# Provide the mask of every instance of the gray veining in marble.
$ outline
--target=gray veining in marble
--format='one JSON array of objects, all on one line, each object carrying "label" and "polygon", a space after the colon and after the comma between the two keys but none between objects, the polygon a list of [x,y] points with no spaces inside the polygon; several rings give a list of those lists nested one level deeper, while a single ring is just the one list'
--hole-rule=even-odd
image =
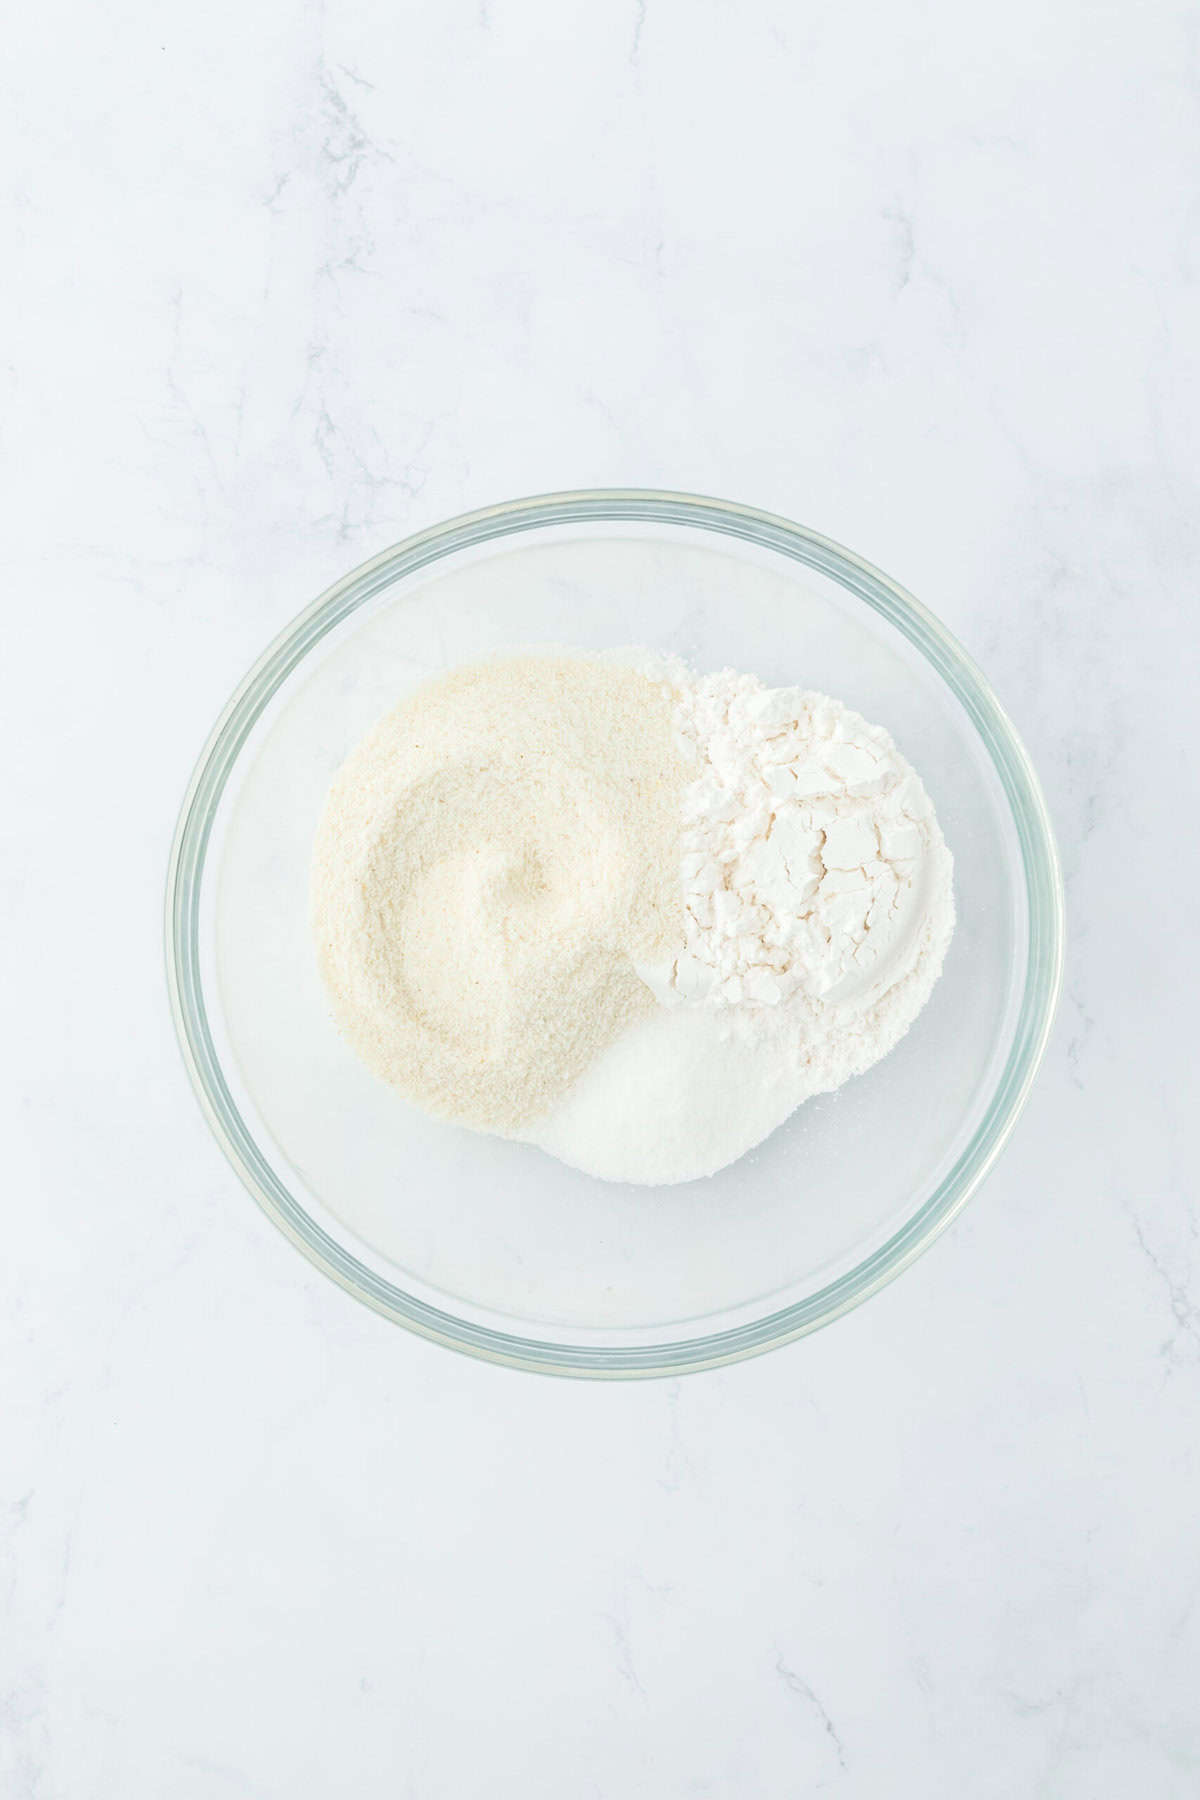
[{"label": "gray veining in marble", "polygon": [[[6,1245],[0,1264],[0,1793],[15,1800],[540,1800],[746,1800],[755,1795],[1191,1800],[1200,1790],[1200,1213],[1197,1200],[1197,675],[1200,37],[1191,5],[812,5],[516,0],[86,8],[23,6],[7,27],[0,428],[5,450],[3,725],[6,805],[0,855]],[[1067,990],[1049,1059],[1009,1152],[957,1226],[902,1280],[838,1326],[760,1362],[683,1382],[597,1389],[482,1368],[400,1334],[311,1272],[251,1206],[210,1140],[178,1066],[163,996],[158,915],[169,833],[193,756],[230,688],[268,638],[333,577],[407,532],[500,497],[590,484],[666,485],[739,498],[795,517],[862,551],[931,604],[983,663],[1039,763],[1062,842],[1072,932]]]}]

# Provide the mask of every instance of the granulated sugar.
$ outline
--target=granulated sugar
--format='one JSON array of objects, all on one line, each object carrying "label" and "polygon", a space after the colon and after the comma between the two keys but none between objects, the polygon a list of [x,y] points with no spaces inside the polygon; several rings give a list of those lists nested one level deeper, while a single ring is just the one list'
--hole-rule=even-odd
[{"label": "granulated sugar", "polygon": [[699,679],[682,665],[642,651],[614,659],[535,655],[458,671],[422,690],[375,729],[337,778],[321,828],[314,869],[314,909],[322,968],[343,1031],[368,1064],[431,1113],[537,1144],[571,1165],[605,1178],[655,1185],[712,1174],[760,1141],[808,1097],[837,1087],[891,1050],[930,996],[953,929],[951,863],[926,792],[887,734],[832,699],[796,688],[768,690],[754,677],[727,671]]}]

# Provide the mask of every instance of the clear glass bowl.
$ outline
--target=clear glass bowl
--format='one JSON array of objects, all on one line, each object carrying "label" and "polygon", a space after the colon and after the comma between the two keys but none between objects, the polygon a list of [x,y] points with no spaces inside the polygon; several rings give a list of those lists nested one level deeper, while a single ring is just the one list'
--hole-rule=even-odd
[{"label": "clear glass bowl", "polygon": [[[172,1008],[188,1072],[217,1139],[255,1199],[310,1260],[378,1312],[439,1343],[521,1368],[595,1376],[670,1374],[740,1359],[814,1330],[861,1302],[911,1262],[963,1207],[1001,1150],[1024,1103],[1047,1040],[1061,980],[1063,899],[1052,831],[1038,782],[1016,734],[977,668],[928,610],[851,552],[783,519],[712,499],[638,490],[563,494],[489,508],[419,534],[349,574],[299,616],[251,669],[216,724],[187,792],[171,857],[167,901],[167,955]],[[891,731],[928,786],[955,860],[958,926],[942,977],[926,1010],[891,1056],[835,1094],[809,1101],[757,1151],[706,1181],[652,1190],[599,1183],[534,1150],[431,1121],[363,1070],[333,1030],[317,977],[306,915],[311,837],[329,781],[352,744],[414,683],[493,651],[551,644],[587,649],[642,644],[677,653],[702,670],[729,665],[834,694]]]}]

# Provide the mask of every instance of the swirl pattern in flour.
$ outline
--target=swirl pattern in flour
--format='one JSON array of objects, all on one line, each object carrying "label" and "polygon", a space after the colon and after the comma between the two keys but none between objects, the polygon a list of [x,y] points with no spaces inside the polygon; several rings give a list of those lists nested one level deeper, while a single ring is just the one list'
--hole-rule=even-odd
[{"label": "swirl pattern in flour", "polygon": [[515,658],[458,669],[419,690],[379,724],[353,753],[335,780],[318,830],[311,905],[321,969],[341,1031],[369,1067],[429,1112],[484,1130],[510,1134],[548,1112],[601,1050],[656,1004],[635,966],[674,953],[683,928],[677,877],[680,799],[686,773],[672,727],[673,690],[634,670],[586,658],[547,655]]}]

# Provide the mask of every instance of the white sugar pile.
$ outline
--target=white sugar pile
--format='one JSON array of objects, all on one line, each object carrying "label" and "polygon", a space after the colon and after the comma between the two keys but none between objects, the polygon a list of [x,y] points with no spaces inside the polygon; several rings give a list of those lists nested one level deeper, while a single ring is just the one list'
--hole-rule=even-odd
[{"label": "white sugar pile", "polygon": [[320,830],[314,868],[314,911],[322,969],[343,1032],[371,1067],[432,1113],[537,1144],[569,1164],[607,1179],[662,1185],[710,1174],[758,1143],[808,1096],[835,1088],[885,1055],[923,1007],[937,978],[954,923],[950,859],[924,788],[885,732],[824,695],[765,686],[732,670],[698,679],[681,664],[641,653],[631,663],[572,656],[523,657],[458,671],[420,691],[375,729],[338,776]]}]

